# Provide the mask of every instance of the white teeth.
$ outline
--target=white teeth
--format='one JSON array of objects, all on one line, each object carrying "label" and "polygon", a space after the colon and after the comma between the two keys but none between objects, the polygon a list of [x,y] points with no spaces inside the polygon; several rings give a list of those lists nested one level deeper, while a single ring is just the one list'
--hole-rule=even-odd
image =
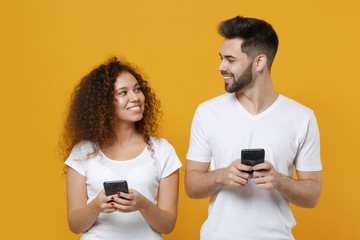
[{"label": "white teeth", "polygon": [[230,79],[230,77],[224,77],[224,79]]},{"label": "white teeth", "polygon": [[135,111],[140,109],[140,107],[138,106],[134,107],[129,108],[129,110]]}]

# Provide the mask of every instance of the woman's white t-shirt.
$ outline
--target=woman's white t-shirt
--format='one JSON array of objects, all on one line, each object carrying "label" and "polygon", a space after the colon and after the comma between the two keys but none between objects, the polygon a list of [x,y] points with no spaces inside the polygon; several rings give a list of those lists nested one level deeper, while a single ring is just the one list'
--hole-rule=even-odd
[{"label": "woman's white t-shirt", "polygon": [[[109,159],[101,150],[96,154],[92,154],[96,146],[93,142],[85,141],[81,142],[74,147],[65,164],[75,170],[82,175],[86,177],[88,199],[87,203],[91,202],[99,193],[103,188],[103,182],[117,180],[126,180],[128,184],[129,189],[134,189],[157,205],[158,190],[160,179],[168,176],[174,172],[182,166],[181,162],[177,156],[174,148],[164,139],[158,139],[151,137],[153,153],[146,147],[140,155],[133,159],[125,161],[118,161]],[[139,212],[139,211],[128,213],[115,212],[111,213],[101,213],[91,228],[82,234],[81,240],[87,240],[104,239],[108,240],[123,239],[142,239],[146,240],[157,239],[162,239],[161,234],[152,229]]]}]

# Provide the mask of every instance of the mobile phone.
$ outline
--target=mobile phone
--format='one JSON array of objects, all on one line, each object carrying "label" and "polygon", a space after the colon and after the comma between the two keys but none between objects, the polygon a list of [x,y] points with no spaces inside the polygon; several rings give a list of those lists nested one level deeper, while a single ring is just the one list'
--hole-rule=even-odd
[{"label": "mobile phone", "polygon": [[[241,152],[241,163],[245,165],[253,166],[264,162],[265,154],[265,150],[263,149],[257,148],[259,149],[243,149]],[[253,174],[253,171],[245,171],[248,172],[246,173]]]},{"label": "mobile phone", "polygon": [[[117,194],[117,192],[120,192],[129,193],[128,188],[127,181],[125,180],[118,180],[114,181],[106,181],[103,183],[105,191],[106,196]],[[109,201],[112,202],[112,201],[113,200]]]}]

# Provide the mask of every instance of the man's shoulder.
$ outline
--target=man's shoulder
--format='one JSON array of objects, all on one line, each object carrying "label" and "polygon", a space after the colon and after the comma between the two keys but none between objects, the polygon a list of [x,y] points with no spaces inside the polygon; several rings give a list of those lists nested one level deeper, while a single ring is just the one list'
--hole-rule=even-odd
[{"label": "man's shoulder", "polygon": [[198,115],[204,116],[204,115],[208,117],[214,114],[218,114],[220,112],[224,112],[226,108],[227,109],[231,108],[234,95],[232,94],[227,93],[220,95],[199,104],[196,111]]},{"label": "man's shoulder", "polygon": [[283,108],[287,113],[291,113],[291,114],[308,116],[313,114],[313,110],[306,106],[298,102],[283,95],[281,95]]},{"label": "man's shoulder", "polygon": [[200,104],[201,107],[208,108],[220,106],[224,106],[224,104],[229,103],[230,103],[234,96],[234,94],[226,93],[221,95],[220,95],[206,101]]}]

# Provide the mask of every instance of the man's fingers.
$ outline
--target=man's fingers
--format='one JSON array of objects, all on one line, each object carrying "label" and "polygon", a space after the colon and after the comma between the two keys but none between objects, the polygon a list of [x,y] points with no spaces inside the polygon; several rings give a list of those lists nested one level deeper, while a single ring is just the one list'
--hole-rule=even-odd
[{"label": "man's fingers", "polygon": [[239,162],[235,164],[235,168],[238,170],[243,171],[251,171],[252,169],[252,167],[248,165],[245,165],[240,162]]},{"label": "man's fingers", "polygon": [[250,180],[251,176],[251,175],[247,173],[238,171],[236,175],[234,174],[230,174],[228,180],[229,178],[228,185],[230,187],[242,187],[246,184],[247,184],[249,178]]},{"label": "man's fingers", "polygon": [[253,170],[255,171],[264,170],[269,170],[273,168],[273,166],[269,161],[265,160],[264,163],[256,164],[258,165],[253,166]]},{"label": "man's fingers", "polygon": [[254,183],[257,184],[262,184],[267,182],[267,178],[262,176],[263,177],[254,177]]},{"label": "man's fingers", "polygon": [[268,190],[272,189],[272,185],[269,183],[261,183],[263,184],[258,184],[256,185],[258,189],[263,189]]}]

